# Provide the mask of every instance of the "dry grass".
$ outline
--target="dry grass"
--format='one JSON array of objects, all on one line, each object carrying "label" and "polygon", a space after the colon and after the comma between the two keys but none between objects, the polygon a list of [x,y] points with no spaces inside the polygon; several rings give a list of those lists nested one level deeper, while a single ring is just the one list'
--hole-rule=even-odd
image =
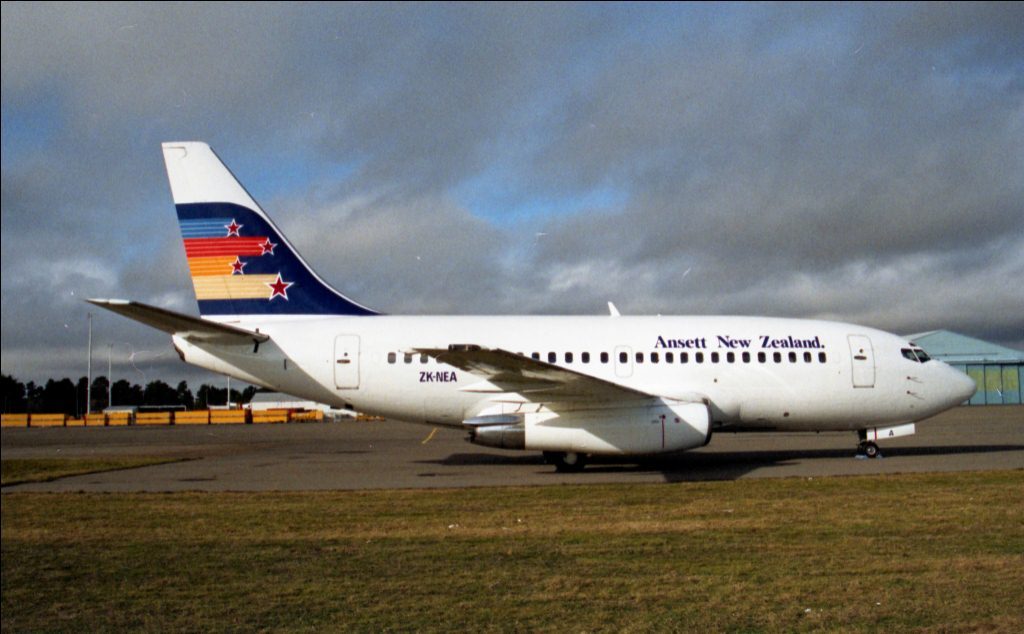
[{"label": "dry grass", "polygon": [[1024,620],[1024,472],[1009,472],[644,485],[318,493],[203,494],[4,494],[2,518],[2,630],[451,630],[690,631],[866,630],[1023,631]]}]

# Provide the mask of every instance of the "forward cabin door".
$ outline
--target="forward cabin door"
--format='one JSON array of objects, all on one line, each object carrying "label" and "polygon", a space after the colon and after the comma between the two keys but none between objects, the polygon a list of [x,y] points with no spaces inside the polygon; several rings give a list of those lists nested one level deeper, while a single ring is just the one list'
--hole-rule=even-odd
[{"label": "forward cabin door", "polygon": [[851,353],[852,375],[853,388],[873,388],[875,383],[875,365],[871,341],[867,336],[859,335],[849,335],[848,339]]},{"label": "forward cabin door", "polygon": [[340,335],[335,338],[334,351],[334,376],[336,388],[341,389],[355,389],[359,387],[360,378],[359,369],[359,359],[360,337],[355,335]]}]

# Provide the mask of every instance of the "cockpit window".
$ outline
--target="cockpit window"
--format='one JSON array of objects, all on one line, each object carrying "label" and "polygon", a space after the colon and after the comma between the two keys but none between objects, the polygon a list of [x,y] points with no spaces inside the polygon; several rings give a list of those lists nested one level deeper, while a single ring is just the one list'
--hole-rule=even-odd
[{"label": "cockpit window", "polygon": [[901,349],[902,357],[914,362],[925,363],[931,360],[925,351],[919,348],[912,349],[908,348]]}]

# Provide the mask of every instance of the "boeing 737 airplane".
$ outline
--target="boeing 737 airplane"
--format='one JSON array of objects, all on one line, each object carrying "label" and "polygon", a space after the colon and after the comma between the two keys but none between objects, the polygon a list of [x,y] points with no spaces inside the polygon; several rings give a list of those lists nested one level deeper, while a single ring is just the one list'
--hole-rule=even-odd
[{"label": "boeing 737 airplane", "polygon": [[893,334],[849,323],[758,317],[621,317],[611,304],[610,316],[401,316],[382,315],[340,294],[313,271],[207,144],[195,142],[163,143],[163,153],[201,318],[129,301],[95,299],[90,302],[168,333],[183,361],[264,387],[335,406],[396,419],[465,429],[471,442],[492,447],[540,451],[561,471],[581,470],[588,455],[650,455],[706,446],[715,431],[850,431],[859,434],[859,451],[872,458],[879,452],[876,441],[915,433],[914,423],[962,403],[974,393],[975,384],[967,375],[929,357],[920,347]]}]

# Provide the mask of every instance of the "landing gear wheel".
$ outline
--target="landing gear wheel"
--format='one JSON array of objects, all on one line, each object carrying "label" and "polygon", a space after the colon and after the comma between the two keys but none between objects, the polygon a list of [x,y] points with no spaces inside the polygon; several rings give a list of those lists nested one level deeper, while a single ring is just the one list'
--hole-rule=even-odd
[{"label": "landing gear wheel", "polygon": [[558,472],[565,473],[581,471],[585,465],[585,455],[575,452],[544,452],[545,459],[549,464],[553,464]]},{"label": "landing gear wheel", "polygon": [[862,453],[868,458],[872,459],[877,458],[880,454],[879,447],[873,442],[862,442],[859,448]]}]

